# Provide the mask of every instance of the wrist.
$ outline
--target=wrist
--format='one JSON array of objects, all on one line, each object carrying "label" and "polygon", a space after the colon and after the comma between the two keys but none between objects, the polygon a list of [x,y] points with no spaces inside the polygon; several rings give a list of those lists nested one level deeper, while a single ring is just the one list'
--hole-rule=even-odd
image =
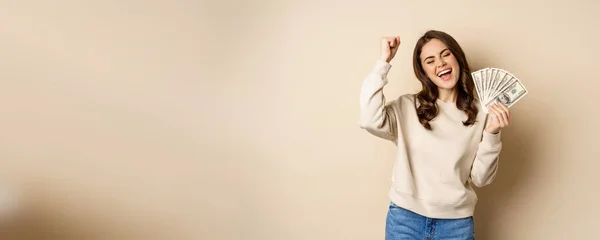
[{"label": "wrist", "polygon": [[496,133],[491,133],[485,130],[482,136],[482,140],[481,140],[484,147],[485,148],[489,150],[490,149],[499,149],[501,146],[501,130]]},{"label": "wrist", "polygon": [[485,128],[485,132],[486,132],[493,135],[497,134],[501,131],[498,129],[494,130],[486,129]]}]

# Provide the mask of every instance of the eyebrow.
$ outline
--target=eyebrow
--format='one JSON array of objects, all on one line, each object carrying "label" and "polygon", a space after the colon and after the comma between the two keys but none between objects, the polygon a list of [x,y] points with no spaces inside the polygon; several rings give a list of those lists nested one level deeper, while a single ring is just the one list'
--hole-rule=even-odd
[{"label": "eyebrow", "polygon": [[[446,51],[450,51],[448,50],[450,49],[446,48],[444,49],[439,53],[442,54]],[[430,58],[432,58],[435,56],[429,56],[425,58],[424,57],[423,62]]]}]

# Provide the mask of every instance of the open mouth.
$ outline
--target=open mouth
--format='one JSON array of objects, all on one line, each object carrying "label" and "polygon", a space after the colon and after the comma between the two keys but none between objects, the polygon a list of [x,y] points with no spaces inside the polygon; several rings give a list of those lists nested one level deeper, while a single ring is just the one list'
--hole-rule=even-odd
[{"label": "open mouth", "polygon": [[448,70],[444,70],[438,73],[438,78],[439,76],[442,80],[446,81],[450,79],[452,75],[452,69],[446,69]]}]

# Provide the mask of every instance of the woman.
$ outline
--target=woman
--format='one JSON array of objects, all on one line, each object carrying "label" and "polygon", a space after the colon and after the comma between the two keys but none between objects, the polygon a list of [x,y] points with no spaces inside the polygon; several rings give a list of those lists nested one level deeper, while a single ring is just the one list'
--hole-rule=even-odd
[{"label": "woman", "polygon": [[480,187],[490,184],[494,180],[498,166],[499,155],[502,147],[500,131],[511,122],[509,110],[505,105],[494,105],[489,107],[489,115],[480,109],[480,105],[474,93],[474,85],[469,65],[463,51],[454,38],[443,32],[431,30],[427,32],[418,40],[413,53],[413,69],[422,86],[421,90],[415,94],[405,94],[387,103],[382,90],[387,83],[387,75],[391,67],[390,62],[398,50],[400,43],[400,37],[384,37],[381,41],[381,59],[377,61],[371,73],[364,79],[360,96],[360,127],[377,136],[391,141],[397,145],[397,155],[392,174],[392,185],[389,192],[391,201],[386,219],[386,239],[474,239],[473,214],[477,198],[471,184]]}]

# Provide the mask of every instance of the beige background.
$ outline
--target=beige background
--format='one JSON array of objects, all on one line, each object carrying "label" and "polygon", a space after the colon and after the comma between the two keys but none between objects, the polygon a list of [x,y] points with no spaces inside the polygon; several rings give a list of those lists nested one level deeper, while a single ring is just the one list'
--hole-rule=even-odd
[{"label": "beige background", "polygon": [[[596,231],[599,208],[598,139],[598,73],[600,66],[598,1],[377,1],[230,1],[209,3],[196,1],[29,1],[0,1],[0,186],[5,195],[19,197],[15,215],[2,214],[1,239],[383,239],[387,197],[395,146],[358,129],[358,96],[360,84],[379,56],[379,38],[383,35],[400,35],[403,41],[390,73],[386,92],[390,98],[418,90],[418,83],[412,72],[411,55],[416,39],[428,29],[444,30],[454,36],[465,49],[474,70],[489,66],[507,69],[522,79],[530,94],[511,109],[515,121],[503,134],[504,145],[498,178],[492,185],[478,190],[480,201],[475,215],[477,239],[586,239]],[[11,205],[5,200],[0,206],[4,213]]]}]

